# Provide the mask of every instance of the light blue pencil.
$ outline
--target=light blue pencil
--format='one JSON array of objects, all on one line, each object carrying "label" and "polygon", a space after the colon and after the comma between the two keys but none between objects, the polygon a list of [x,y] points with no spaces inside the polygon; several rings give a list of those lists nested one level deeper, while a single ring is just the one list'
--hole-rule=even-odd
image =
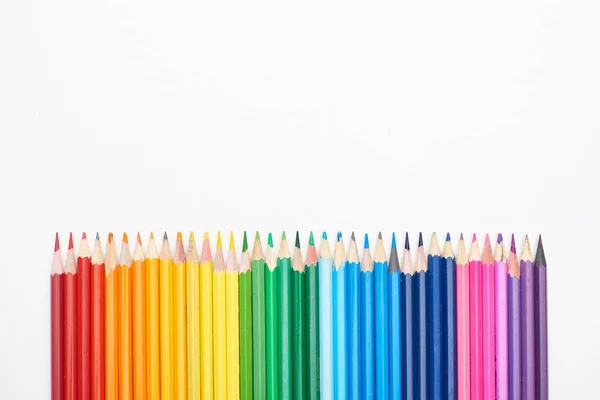
[{"label": "light blue pencil", "polygon": [[347,384],[347,396],[348,400],[361,400],[361,376],[360,372],[361,368],[360,347],[360,329],[363,328],[366,321],[360,319],[360,309],[361,305],[360,294],[360,264],[354,232],[353,231],[346,261],[346,313],[347,351],[347,369],[348,373]]},{"label": "light blue pencil", "polygon": [[322,399],[333,399],[333,343],[332,320],[332,261],[331,250],[327,238],[326,232],[323,232],[319,253],[319,338],[320,360],[320,386]]},{"label": "light blue pencil", "polygon": [[389,383],[391,400],[400,400],[402,397],[402,360],[401,345],[402,341],[401,326],[401,312],[400,267],[397,250],[395,233],[393,233],[392,240],[392,246],[389,263],[389,323],[389,372],[390,378]]},{"label": "light blue pencil", "polygon": [[345,275],[346,271],[345,266],[345,252],[342,240],[342,234],[338,233],[335,247],[334,256],[332,278],[332,300],[333,322],[333,360],[336,360],[333,364],[333,387],[334,399],[341,400],[347,400],[347,387],[346,380],[347,376],[346,363],[346,322]]},{"label": "light blue pencil", "polygon": [[389,317],[388,312],[388,264],[382,240],[382,235],[379,233],[374,259],[374,292],[375,314],[375,399],[389,399],[389,325],[388,321]]},{"label": "light blue pencil", "polygon": [[375,395],[374,334],[374,313],[373,272],[373,263],[370,251],[368,236],[366,233],[365,235],[363,257],[360,266],[360,273],[359,277],[360,285],[360,319],[361,325],[359,338],[360,342],[360,348],[359,353],[361,369],[361,400],[375,400]]}]

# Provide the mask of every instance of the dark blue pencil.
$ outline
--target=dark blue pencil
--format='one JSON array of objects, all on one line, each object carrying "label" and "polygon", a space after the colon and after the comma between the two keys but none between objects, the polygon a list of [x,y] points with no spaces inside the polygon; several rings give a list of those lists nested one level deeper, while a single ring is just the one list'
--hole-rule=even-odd
[{"label": "dark blue pencil", "polygon": [[442,356],[443,350],[442,337],[443,333],[442,326],[442,271],[440,250],[436,234],[434,232],[431,239],[427,261],[428,266],[427,279],[428,324],[427,328],[428,336],[428,367],[429,398],[432,400],[442,400],[443,374],[443,369]]},{"label": "dark blue pencil", "polygon": [[450,400],[455,400],[457,397],[457,369],[456,334],[456,265],[450,235],[448,232],[442,256],[442,340],[443,352],[442,358],[443,372],[443,383],[442,394],[443,398]]},{"label": "dark blue pencil", "polygon": [[407,232],[405,240],[405,250],[401,270],[401,289],[402,299],[401,303],[402,335],[402,395],[403,399],[414,399],[415,395],[415,379],[414,374],[415,368],[414,351],[415,353],[414,336],[413,311],[413,277],[414,273],[410,251],[409,241]]},{"label": "dark blue pencil", "polygon": [[427,264],[423,246],[422,235],[420,232],[417,254],[417,260],[415,266],[415,291],[414,296],[415,306],[414,310],[415,322],[415,335],[416,355],[415,360],[416,364],[415,379],[416,377],[415,390],[415,399],[427,400],[428,383],[427,368],[427,356],[428,352],[427,343],[427,293],[426,286]]},{"label": "dark blue pencil", "polygon": [[392,237],[392,245],[388,267],[389,275],[388,280],[388,284],[389,336],[389,373],[390,399],[399,400],[402,398],[401,387],[401,379],[398,378],[402,376],[401,347],[401,314],[400,309],[401,305],[400,280],[400,268],[396,245],[395,232]]}]

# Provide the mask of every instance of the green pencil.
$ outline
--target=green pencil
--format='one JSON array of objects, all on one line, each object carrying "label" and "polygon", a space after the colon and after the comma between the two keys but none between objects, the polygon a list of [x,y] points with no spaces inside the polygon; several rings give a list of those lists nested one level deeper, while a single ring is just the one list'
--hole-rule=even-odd
[{"label": "green pencil", "polygon": [[279,288],[278,292],[279,312],[279,394],[281,399],[291,399],[297,397],[292,397],[292,326],[291,304],[292,300],[291,285],[291,260],[285,232],[283,232],[277,259],[278,279]]},{"label": "green pencil", "polygon": [[308,383],[307,400],[318,400],[320,397],[320,369],[319,326],[319,291],[318,268],[318,259],[315,247],[313,234],[311,231],[310,236],[305,265],[305,277],[306,287],[305,300],[306,322],[306,335],[307,377]]},{"label": "green pencil", "polygon": [[265,287],[265,321],[266,339],[265,343],[266,363],[266,397],[257,397],[263,399],[275,400],[279,399],[279,354],[278,333],[279,327],[278,308],[278,272],[276,256],[273,246],[272,234],[269,232],[268,241],[268,245],[265,258],[265,273],[264,277]]},{"label": "green pencil", "polygon": [[260,241],[259,233],[256,234],[251,263],[252,275],[251,283],[252,285],[252,339],[253,382],[253,399],[267,399],[266,378],[266,358],[265,343],[266,339],[265,328],[265,262]]},{"label": "green pencil", "polygon": [[293,390],[293,396],[287,397],[302,400],[307,399],[307,384],[306,380],[307,370],[306,371],[308,358],[306,354],[307,337],[306,326],[306,319],[304,303],[305,299],[305,270],[300,247],[299,233],[296,233],[294,253],[292,264],[291,281],[292,307],[292,334]]},{"label": "green pencil", "polygon": [[238,294],[239,292],[239,331],[240,378],[240,400],[252,400],[252,376],[252,334],[252,274],[250,270],[250,261],[248,252],[247,235],[244,231],[242,254],[238,279],[239,283]]}]

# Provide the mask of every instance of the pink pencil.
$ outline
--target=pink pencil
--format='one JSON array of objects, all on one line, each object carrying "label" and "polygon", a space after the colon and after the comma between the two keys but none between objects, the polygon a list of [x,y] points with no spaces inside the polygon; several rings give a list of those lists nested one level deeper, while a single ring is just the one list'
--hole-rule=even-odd
[{"label": "pink pencil", "polygon": [[482,342],[483,366],[482,370],[483,376],[483,400],[495,400],[495,300],[495,276],[494,259],[492,254],[492,250],[488,234],[486,234],[484,249],[482,259],[482,315],[483,337]]},{"label": "pink pencil", "polygon": [[463,235],[461,233],[458,251],[456,259],[456,309],[457,333],[457,400],[470,400],[470,372],[469,347],[470,343],[469,304],[469,267]]},{"label": "pink pencil", "polygon": [[507,315],[507,267],[502,235],[499,233],[494,256],[494,265],[496,272],[495,286],[496,290],[495,308],[496,314],[496,397],[499,400],[508,399],[508,349],[507,342],[508,338]]},{"label": "pink pencil", "polygon": [[483,334],[482,329],[482,266],[479,247],[478,246],[476,235],[474,233],[469,256],[469,304],[470,326],[470,353],[471,397],[476,400],[483,400],[483,370],[482,339]]}]

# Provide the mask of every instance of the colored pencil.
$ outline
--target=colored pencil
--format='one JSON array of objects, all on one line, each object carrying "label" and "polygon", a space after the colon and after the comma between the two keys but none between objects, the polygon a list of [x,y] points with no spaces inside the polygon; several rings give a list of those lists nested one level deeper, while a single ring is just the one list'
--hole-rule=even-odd
[{"label": "colored pencil", "polygon": [[150,234],[145,261],[146,279],[146,313],[147,335],[147,396],[149,400],[159,400],[161,395],[160,376],[160,370],[159,309],[159,263],[158,254],[153,233]]},{"label": "colored pencil", "polygon": [[428,377],[427,364],[428,358],[427,335],[427,294],[426,283],[428,270],[424,250],[423,242],[421,233],[419,233],[417,256],[415,267],[415,279],[414,283],[415,287],[414,299],[415,331],[415,342],[417,350],[415,360],[416,361],[415,374],[416,381],[415,386],[415,398],[424,400],[427,399],[428,385]]},{"label": "colored pencil", "polygon": [[105,261],[100,242],[99,235],[97,232],[91,259],[90,290],[91,307],[90,314],[90,342],[91,348],[90,365],[91,387],[91,400],[105,400],[105,274]]},{"label": "colored pencil", "polygon": [[213,351],[213,320],[212,309],[213,289],[212,285],[213,269],[213,263],[209,241],[208,232],[204,232],[204,237],[200,263],[200,365],[200,373],[201,379],[200,383],[201,399],[212,399],[214,394]]},{"label": "colored pencil", "polygon": [[507,295],[507,320],[508,338],[507,342],[508,348],[508,400],[521,400],[521,296],[520,267],[516,252],[514,233],[511,238],[511,246],[508,260]]},{"label": "colored pencil", "polygon": [[495,323],[496,330],[495,334],[496,354],[496,399],[508,399],[508,356],[507,337],[508,333],[507,322],[507,270],[506,255],[504,247],[502,234],[499,234],[497,240],[494,256],[495,278]]},{"label": "colored pencil", "polygon": [[457,344],[457,390],[458,400],[470,400],[470,335],[469,294],[470,290],[469,286],[469,265],[463,236],[461,233],[456,261],[456,322],[457,326],[456,330]]},{"label": "colored pencil", "polygon": [[383,244],[381,231],[379,234],[374,257],[374,299],[375,321],[374,335],[375,341],[375,397],[385,399],[389,398],[389,343],[388,284],[387,280],[388,270],[388,263]]},{"label": "colored pencil", "polygon": [[433,232],[427,259],[428,269],[427,276],[428,280],[427,284],[428,288],[427,304],[428,308],[428,330],[429,350],[428,354],[429,376],[429,383],[430,399],[435,400],[440,400],[445,397],[443,394],[443,336],[442,313],[442,294],[443,290],[442,273],[442,261],[438,242],[437,235]]},{"label": "colored pencil", "polygon": [[319,273],[318,260],[315,247],[313,233],[311,232],[309,238],[309,245],[307,251],[305,264],[306,292],[306,301],[305,305],[306,309],[306,313],[307,367],[307,400],[318,400],[320,391],[320,358],[319,353],[320,349],[319,338],[319,284],[318,275]]},{"label": "colored pencil", "polygon": [[535,362],[536,366],[535,379],[535,387],[536,399],[543,400],[548,400],[548,372],[547,317],[547,299],[546,262],[541,235],[539,237],[535,260],[534,277],[534,299],[535,343]]},{"label": "colored pencil", "polygon": [[535,327],[534,304],[534,271],[533,258],[528,238],[526,235],[520,263],[521,275],[521,351],[521,361],[522,367],[521,371],[522,399],[527,400],[535,399]]},{"label": "colored pencil", "polygon": [[159,332],[160,354],[160,373],[161,399],[174,399],[174,335],[173,328],[174,324],[173,301],[173,264],[172,255],[166,232],[165,232],[159,256]]},{"label": "colored pencil", "polygon": [[278,335],[279,325],[279,308],[278,293],[279,289],[277,261],[273,244],[272,233],[268,234],[268,244],[265,257],[265,343],[266,365],[266,399],[279,399],[279,339]]},{"label": "colored pencil", "polygon": [[116,272],[117,260],[116,251],[113,234],[111,232],[108,237],[105,265],[106,276],[105,281],[105,384],[105,397],[107,400],[118,399],[119,367],[118,326],[118,295],[119,291],[118,282],[118,277]]},{"label": "colored pencil", "polygon": [[186,256],[186,289],[187,305],[186,309],[187,317],[187,356],[188,390],[188,398],[193,399],[199,399],[201,396],[200,379],[200,361],[201,357],[200,346],[200,260],[193,232],[191,232],[189,238]]},{"label": "colored pencil", "polygon": [[401,295],[402,293],[401,305],[402,325],[401,330],[403,334],[402,349],[402,399],[413,399],[416,393],[415,382],[415,352],[416,348],[414,336],[415,332],[413,315],[414,301],[414,289],[413,291],[414,272],[410,250],[408,234],[406,232],[403,261],[401,267]]},{"label": "colored pencil", "polygon": [[119,399],[130,400],[133,395],[133,388],[132,375],[133,371],[132,362],[132,302],[131,259],[127,235],[124,233],[122,240],[121,250],[118,264],[115,271],[117,275],[118,285],[118,294],[117,317],[118,321],[119,377]]},{"label": "colored pencil", "polygon": [[67,256],[63,280],[64,290],[63,296],[64,310],[64,323],[63,327],[64,343],[64,400],[77,400],[77,374],[76,370],[77,364],[77,330],[76,309],[77,273],[73,245],[72,234],[70,232]]},{"label": "colored pencil", "polygon": [[227,399],[227,336],[226,295],[225,265],[220,232],[218,232],[216,250],[214,262],[214,269],[212,282],[213,288],[212,308],[213,312],[213,345],[214,353],[213,357],[214,383],[214,397],[220,399]]},{"label": "colored pencil", "polygon": [[284,399],[292,399],[292,325],[291,304],[292,300],[291,285],[291,259],[286,239],[285,231],[283,233],[277,258],[278,280],[278,286],[279,326],[278,330],[279,336],[279,398]]},{"label": "colored pencil", "polygon": [[320,362],[320,394],[323,399],[333,399],[333,342],[332,319],[332,259],[330,247],[327,238],[326,232],[323,232],[319,253],[319,260],[318,264],[319,274],[319,340]]},{"label": "colored pencil", "polygon": [[240,365],[240,354],[239,309],[238,294],[239,290],[238,281],[238,268],[235,249],[233,232],[230,232],[229,249],[225,272],[226,286],[226,313],[227,319],[226,323],[227,331],[226,347],[227,361],[227,399],[232,400],[239,399]]},{"label": "colored pencil", "polygon": [[482,259],[482,351],[483,397],[484,400],[495,400],[495,391],[496,393],[495,380],[496,375],[495,366],[496,357],[495,350],[495,277],[494,260],[488,233],[486,235]]},{"label": "colored pencil", "polygon": [[346,262],[346,299],[347,319],[346,323],[347,337],[347,359],[348,383],[347,395],[349,400],[356,400],[360,399],[361,393],[361,378],[360,373],[361,365],[359,349],[360,349],[360,330],[363,322],[360,319],[360,262],[354,233],[352,231],[350,245]]},{"label": "colored pencil", "polygon": [[253,363],[253,398],[258,399],[266,399],[267,393],[266,384],[266,334],[265,329],[266,325],[265,308],[265,263],[259,233],[257,230],[253,248],[251,265],[252,279],[252,339],[253,347],[252,351]]},{"label": "colored pencil", "polygon": [[393,233],[391,249],[388,267],[388,287],[389,297],[388,301],[389,319],[389,373],[390,399],[399,400],[402,398],[402,353],[401,312],[400,265],[397,250],[395,233]]},{"label": "colored pencil", "polygon": [[442,358],[443,370],[443,389],[442,393],[443,397],[449,400],[455,400],[457,397],[457,359],[456,334],[456,265],[450,234],[447,234],[442,256],[442,338],[443,354]]},{"label": "colored pencil", "polygon": [[132,261],[132,318],[133,340],[133,398],[136,400],[145,400],[147,397],[146,343],[146,292],[145,288],[146,284],[144,261],[145,259],[140,234],[138,233]]},{"label": "colored pencil", "polygon": [[79,249],[77,260],[77,314],[76,318],[77,322],[77,369],[78,381],[77,385],[78,395],[78,399],[91,399],[91,378],[90,374],[91,358],[91,281],[91,254],[89,248],[86,234],[83,233]]},{"label": "colored pencil", "polygon": [[63,334],[64,310],[63,297],[64,277],[64,273],[60,250],[58,234],[56,232],[54,254],[51,272],[51,371],[51,380],[52,400],[63,400],[64,396],[64,338]]},{"label": "colored pencil", "polygon": [[474,399],[483,399],[483,376],[482,365],[483,359],[482,350],[482,270],[480,253],[476,236],[474,233],[469,256],[469,289],[470,287],[469,300],[470,330],[470,371],[471,397]]},{"label": "colored pencil", "polygon": [[333,325],[333,358],[335,361],[333,365],[333,387],[334,399],[346,399],[347,395],[346,378],[347,378],[346,357],[347,348],[346,341],[345,274],[345,250],[343,244],[341,233],[338,233],[334,251],[332,279],[332,303]]},{"label": "colored pencil", "polygon": [[173,260],[173,319],[174,361],[173,365],[174,371],[174,395],[175,399],[187,399],[188,394],[187,363],[187,331],[186,270],[186,261],[181,232],[178,232]]},{"label": "colored pencil", "polygon": [[291,282],[292,302],[291,306],[292,316],[292,326],[291,330],[292,336],[292,396],[289,398],[298,399],[306,399],[308,386],[306,381],[307,373],[308,345],[306,323],[306,318],[305,299],[306,295],[305,268],[301,252],[299,234],[297,230],[296,234],[294,252],[292,262]]},{"label": "colored pencil", "polygon": [[251,400],[253,395],[253,374],[252,370],[253,366],[253,314],[252,308],[253,304],[252,287],[252,276],[250,259],[248,250],[247,235],[244,230],[242,253],[239,272],[239,291],[239,340],[240,362],[240,400]]},{"label": "colored pencil", "polygon": [[[360,319],[362,326],[360,333],[360,352],[359,356],[361,361],[361,399],[375,399],[375,350],[374,345],[375,341],[374,334],[374,303],[373,280],[373,263],[370,251],[368,235],[365,234],[363,254],[362,261],[360,265],[359,286],[360,284]],[[396,379],[401,379],[401,377],[396,377]]]}]

